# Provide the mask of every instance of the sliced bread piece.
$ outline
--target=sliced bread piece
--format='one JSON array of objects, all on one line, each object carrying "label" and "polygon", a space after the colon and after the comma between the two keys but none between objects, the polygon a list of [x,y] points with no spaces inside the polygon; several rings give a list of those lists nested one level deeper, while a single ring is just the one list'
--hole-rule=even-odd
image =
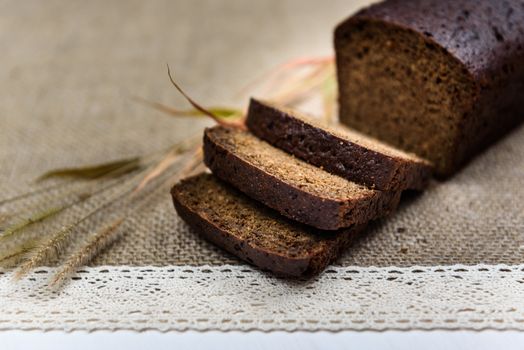
[{"label": "sliced bread piece", "polygon": [[283,276],[306,277],[319,273],[329,264],[363,227],[362,225],[339,231],[320,231],[291,221],[281,216],[276,212],[258,203],[210,174],[202,174],[185,180],[174,186],[171,192],[176,210],[182,219],[207,240],[248,262],[261,268]]},{"label": "sliced bread piece", "polygon": [[310,163],[349,180],[369,186],[376,189],[386,191],[412,189],[421,190],[426,186],[431,175],[431,167],[430,163],[414,155],[400,151],[377,140],[359,133],[341,125],[334,126],[328,125],[308,117],[292,109],[278,107],[270,103],[251,99],[246,123],[252,133],[273,145],[290,153]]},{"label": "sliced bread piece", "polygon": [[387,214],[396,208],[401,194],[393,191],[387,192],[373,190],[322,170],[278,149],[259,139],[249,132],[238,129],[218,126],[204,130],[204,161],[216,176],[230,183],[246,194],[292,219],[325,230],[334,230],[365,222]]}]

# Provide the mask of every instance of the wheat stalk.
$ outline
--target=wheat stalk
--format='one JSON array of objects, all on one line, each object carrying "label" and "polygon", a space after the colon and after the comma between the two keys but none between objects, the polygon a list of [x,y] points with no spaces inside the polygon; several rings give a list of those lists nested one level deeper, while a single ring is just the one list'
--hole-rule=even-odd
[{"label": "wheat stalk", "polygon": [[[105,171],[103,175],[115,180],[106,185],[102,185],[97,182],[83,186],[78,192],[68,191],[54,201],[62,201],[53,207],[37,211],[26,218],[9,226],[0,237],[0,242],[11,238],[23,236],[27,229],[31,228],[35,224],[48,220],[65,210],[73,207],[100,193],[107,191],[120,184],[119,177],[115,177],[117,171],[124,175],[131,174],[128,172],[140,169],[142,170],[126,181],[132,181],[146,173],[157,162],[162,160],[157,151],[150,155],[141,157],[140,162],[144,165],[141,168],[137,167],[137,161],[119,161],[96,166],[81,167],[79,171],[97,169],[111,167]],[[188,146],[188,142],[183,142],[170,147],[170,151],[179,150],[180,152]],[[76,173],[75,169],[54,171],[47,174],[68,172]],[[23,245],[26,241],[23,241],[15,247]],[[112,164],[118,164],[121,165],[116,167]],[[73,201],[68,198],[74,196]],[[131,165],[132,169],[126,166]]]},{"label": "wheat stalk", "polygon": [[169,79],[172,84],[185,99],[198,111],[204,115],[208,116],[216,122],[221,125],[230,126],[245,129],[244,120],[243,119],[226,120],[220,116],[207,109],[203,107],[194,100],[177,84],[172,75],[169,65],[167,65],[167,71]]},{"label": "wheat stalk", "polygon": [[117,239],[120,232],[118,229],[125,219],[123,216],[94,234],[82,248],[69,257],[57,274],[53,278],[51,285],[54,285],[62,281],[78,267],[84,265],[100,252],[106,248]]},{"label": "wheat stalk", "polygon": [[100,184],[89,185],[88,188],[83,188],[75,193],[68,191],[54,201],[63,201],[63,196],[67,199],[71,196],[75,197],[72,201],[70,200],[43,210],[39,210],[34,213],[30,214],[30,216],[19,221],[6,228],[2,236],[0,236],[0,242],[23,235],[27,230],[37,223],[41,223],[56,216],[67,209],[84,202],[90,198],[98,194],[106,191],[120,184],[118,181],[114,181],[102,187]]},{"label": "wheat stalk", "polygon": [[117,195],[97,206],[87,214],[69,224],[64,226],[59,230],[51,234],[51,237],[42,244],[34,249],[28,258],[20,267],[15,275],[15,279],[19,279],[26,275],[31,270],[47,260],[51,257],[59,256],[65,246],[71,238],[71,232],[78,226],[109,206],[114,202],[124,197],[133,191],[134,185],[132,187],[122,192],[117,193]]},{"label": "wheat stalk", "polygon": [[159,176],[178,160],[183,153],[191,149],[191,147],[194,147],[195,139],[191,139],[188,142],[176,145],[170,149],[163,159],[161,159],[151,171],[146,174],[142,180],[135,189],[135,193],[140,191],[152,180]]},{"label": "wheat stalk", "polygon": [[30,226],[43,221],[47,219],[56,215],[66,208],[63,206],[59,206],[55,207],[52,207],[36,213],[12,225],[5,229],[3,233],[0,237],[0,243],[11,237],[17,233]]},{"label": "wheat stalk", "polygon": [[38,240],[34,240],[26,242],[16,248],[8,254],[0,257],[0,266],[7,267],[12,267],[17,265],[25,259],[27,254],[36,246]]},{"label": "wheat stalk", "polygon": [[122,192],[117,193],[115,196],[96,207],[86,215],[68,225],[51,235],[51,237],[41,245],[35,249],[25,262],[21,265],[19,269],[15,274],[15,279],[19,279],[26,275],[30,271],[52,257],[56,257],[60,255],[65,245],[70,241],[72,231],[81,224],[108,207],[115,202],[124,198],[127,196],[136,194],[136,186],[132,185],[130,188]]},{"label": "wheat stalk", "polygon": [[[51,286],[62,282],[77,268],[88,263],[103,250],[117,239],[122,234],[118,230],[119,226],[123,223],[126,217],[132,216],[134,212],[138,211],[142,206],[138,205],[142,202],[136,201],[120,218],[114,221],[101,230],[96,233],[89,239],[87,243],[83,245],[67,259],[58,273],[52,278]],[[171,185],[182,177],[191,173],[203,165],[202,160],[202,151],[198,147],[194,152],[188,155],[187,162],[182,168],[156,188],[158,190],[148,194],[150,197],[159,190],[163,189],[165,185]],[[142,203],[146,201],[143,198]]]}]

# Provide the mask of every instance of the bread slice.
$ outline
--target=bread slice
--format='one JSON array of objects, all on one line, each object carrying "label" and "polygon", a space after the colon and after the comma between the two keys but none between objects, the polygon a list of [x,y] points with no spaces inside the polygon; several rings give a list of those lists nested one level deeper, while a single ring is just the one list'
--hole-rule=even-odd
[{"label": "bread slice", "polygon": [[182,181],[174,186],[171,191],[175,207],[180,217],[204,238],[246,261],[261,268],[282,276],[307,277],[321,272],[355,236],[363,227],[362,225],[339,231],[319,231],[291,221],[281,216],[276,212],[258,203],[210,174],[202,174]]},{"label": "bread slice", "polygon": [[333,230],[368,221],[387,214],[396,208],[401,194],[393,191],[387,192],[372,190],[327,172],[294,157],[278,149],[259,139],[250,133],[239,129],[217,126],[204,131],[204,161],[216,176],[230,183],[249,196],[276,210],[287,217],[320,229]]},{"label": "bread slice", "polygon": [[273,145],[290,153],[310,163],[349,180],[366,185],[379,190],[394,191],[409,189],[421,190],[426,186],[431,175],[431,167],[430,163],[411,154],[400,151],[377,140],[352,130],[341,125],[331,126],[303,115],[296,111],[276,106],[267,102],[251,99],[246,123],[252,133]]}]

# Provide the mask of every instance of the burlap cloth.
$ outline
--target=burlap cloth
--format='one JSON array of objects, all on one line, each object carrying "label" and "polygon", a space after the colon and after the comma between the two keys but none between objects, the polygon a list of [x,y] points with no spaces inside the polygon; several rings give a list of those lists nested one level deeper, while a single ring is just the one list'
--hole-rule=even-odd
[{"label": "burlap cloth", "polygon": [[[0,3],[0,44],[2,55],[0,74],[0,191],[5,198],[31,187],[35,176],[51,168],[104,161],[161,149],[201,128],[208,122],[191,119],[174,119],[131,101],[130,96],[136,95],[181,107],[184,102],[169,84],[166,75],[165,62],[174,68],[177,78],[194,97],[209,104],[245,104],[245,100],[231,97],[248,82],[275,65],[291,58],[330,54],[332,50],[332,30],[335,24],[367,1],[218,1],[23,1],[4,1]],[[513,273],[515,283],[505,287],[509,296],[524,297],[521,265],[524,257],[524,130],[522,126],[477,158],[453,179],[445,182],[433,182],[424,195],[408,195],[395,215],[372,225],[365,235],[336,263],[340,283],[350,283],[343,275],[354,270],[366,272],[369,266],[388,274],[392,265],[408,273],[415,264],[439,272],[438,265],[488,265],[473,270],[489,273],[488,280],[498,279],[501,269]],[[167,271],[160,267],[169,266],[183,274],[191,266],[201,272],[200,265],[216,272],[223,265],[257,276],[257,272],[195,236],[176,215],[167,191],[127,226],[125,236],[94,261],[91,265],[159,266],[160,276]],[[173,318],[165,323],[122,325],[118,323],[86,322],[67,327],[60,318],[49,325],[32,324],[30,328],[230,329],[317,329],[392,328],[432,328],[447,327],[445,322],[439,323],[363,323],[346,315],[348,322],[330,323],[311,313],[292,326],[257,323],[242,326],[241,320],[221,324],[192,321],[188,325]],[[524,305],[518,302],[479,326],[480,310],[457,326],[468,328],[523,328]],[[14,309],[0,317],[5,328],[29,328],[15,322]],[[492,303],[500,303],[502,295],[481,287],[476,288],[490,295]],[[317,283],[328,283],[328,277],[321,277]],[[361,293],[370,293],[364,282]],[[428,304],[428,299],[420,299],[419,305]],[[498,264],[509,265],[502,268],[489,267]],[[438,314],[448,310],[444,303]],[[16,299],[23,310],[25,301]],[[373,308],[367,305],[367,311],[374,315]],[[457,296],[457,311],[462,302]],[[466,283],[462,290],[472,287]]]}]

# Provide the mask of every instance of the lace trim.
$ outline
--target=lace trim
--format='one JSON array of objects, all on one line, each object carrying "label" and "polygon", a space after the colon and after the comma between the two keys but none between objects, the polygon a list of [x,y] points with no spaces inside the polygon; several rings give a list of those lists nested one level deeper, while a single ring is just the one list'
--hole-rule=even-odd
[{"label": "lace trim", "polygon": [[332,267],[316,279],[305,281],[282,280],[248,267],[227,265],[221,266],[122,267],[112,266],[89,268],[78,271],[73,281],[58,291],[45,287],[54,268],[41,268],[22,281],[14,283],[10,271],[0,272],[0,297],[2,301],[0,316],[0,329],[81,330],[153,329],[161,331],[176,330],[308,330],[325,330],[446,329],[524,329],[524,265],[493,265],[390,268]]}]

